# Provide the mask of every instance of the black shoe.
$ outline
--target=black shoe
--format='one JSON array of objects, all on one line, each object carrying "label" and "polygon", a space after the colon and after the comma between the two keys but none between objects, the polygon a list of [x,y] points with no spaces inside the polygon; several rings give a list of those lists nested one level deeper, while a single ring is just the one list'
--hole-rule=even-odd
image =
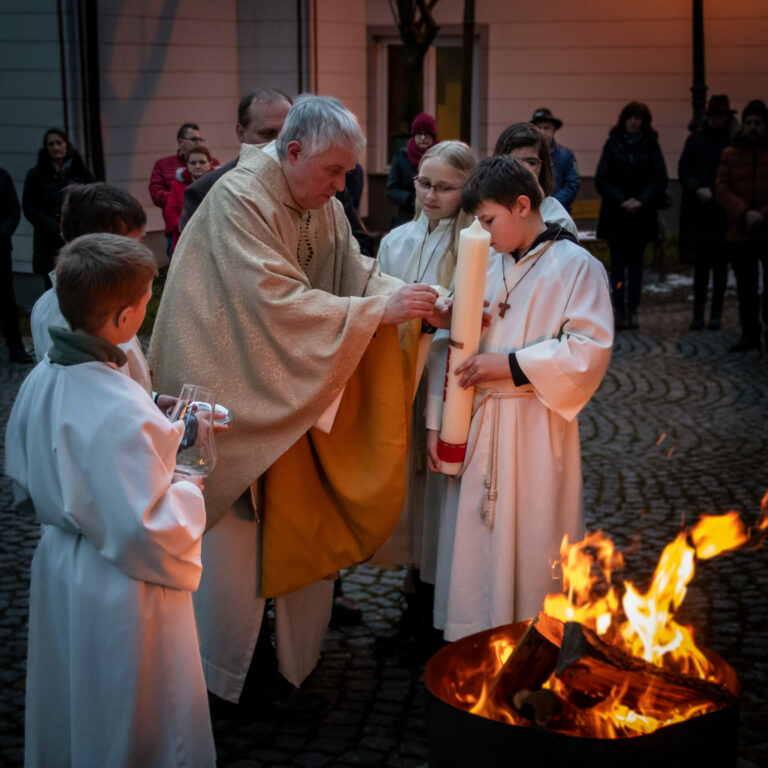
[{"label": "black shoe", "polygon": [[24,347],[10,349],[9,354],[10,362],[20,364],[31,364],[35,362],[33,358]]},{"label": "black shoe", "polygon": [[618,314],[614,314],[614,327],[617,332],[623,330],[627,327],[626,325],[625,316]]},{"label": "black shoe", "polygon": [[721,320],[719,316],[712,316],[707,326],[707,330],[721,330]]},{"label": "black shoe", "polygon": [[263,687],[255,686],[242,696],[238,706],[239,714],[262,720],[285,722],[305,722],[322,718],[329,711],[331,704],[325,696],[316,692],[304,690],[293,685],[279,673],[275,673],[271,681]]},{"label": "black shoe", "polygon": [[363,614],[361,608],[344,596],[341,595],[333,598],[332,612],[330,621],[331,625],[340,626],[354,626],[358,625],[362,622]]},{"label": "black shoe", "polygon": [[630,312],[628,317],[627,328],[631,330],[636,330],[639,328],[637,314],[633,312]]},{"label": "black shoe", "polygon": [[739,352],[751,350],[761,350],[760,340],[742,336],[738,341],[729,348],[729,352]]},{"label": "black shoe", "polygon": [[430,626],[425,628],[400,646],[397,654],[399,663],[406,665],[417,664],[424,664],[439,650],[446,645],[442,631]]},{"label": "black shoe", "polygon": [[695,317],[688,328],[692,331],[697,331],[705,329],[705,323],[703,317]]}]

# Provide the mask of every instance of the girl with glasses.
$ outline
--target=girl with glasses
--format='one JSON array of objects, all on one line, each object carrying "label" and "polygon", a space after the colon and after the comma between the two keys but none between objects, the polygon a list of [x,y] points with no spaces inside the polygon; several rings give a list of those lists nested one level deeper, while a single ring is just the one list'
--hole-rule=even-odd
[{"label": "girl with glasses", "polygon": [[[445,476],[426,472],[425,411],[426,401],[426,373],[414,400],[407,495],[399,525],[371,563],[379,567],[409,567],[409,578],[406,587],[406,609],[394,634],[377,638],[377,647],[380,651],[398,653],[402,659],[410,661],[426,660],[442,642],[442,634],[433,628],[432,615],[436,566],[439,512]],[[407,281],[440,286],[446,294],[452,289],[457,257],[459,231],[471,223],[472,217],[461,210],[461,190],[476,164],[475,156],[466,144],[456,141],[445,141],[431,146],[423,155],[412,183],[415,192],[416,214],[412,221],[396,228],[383,238],[378,254],[381,271]]]},{"label": "girl with glasses", "polygon": [[578,239],[578,229],[567,211],[557,199],[552,196],[553,180],[550,149],[545,135],[532,123],[517,123],[507,127],[498,138],[494,151],[494,156],[508,156],[516,158],[530,170],[537,179],[545,196],[540,208],[543,220],[548,223],[559,224]]}]

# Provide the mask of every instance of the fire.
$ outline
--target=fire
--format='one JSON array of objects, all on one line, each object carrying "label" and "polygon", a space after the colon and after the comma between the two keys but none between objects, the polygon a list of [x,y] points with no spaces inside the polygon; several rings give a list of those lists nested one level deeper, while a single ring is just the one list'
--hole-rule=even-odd
[{"label": "fire", "polygon": [[[676,623],[674,616],[684,600],[695,571],[695,561],[708,559],[749,543],[751,533],[735,511],[719,516],[703,515],[695,526],[681,532],[663,549],[649,587],[644,592],[630,582],[613,583],[614,572],[624,566],[623,554],[615,550],[612,540],[599,531],[573,544],[565,537],[559,550],[563,593],[546,595],[542,613],[561,622],[577,622],[592,631],[608,646],[620,649],[623,657],[641,659],[659,670],[662,677],[652,676],[638,688],[628,691],[628,683],[610,689],[610,695],[592,698],[588,704],[570,705],[574,690],[553,672],[541,688],[557,695],[557,701],[569,708],[567,724],[560,729],[556,718],[550,726],[564,732],[571,732],[600,737],[629,736],[652,732],[660,727],[718,708],[716,702],[699,700],[670,702],[658,689],[668,675],[672,681],[693,678],[726,687],[726,674],[695,644],[693,628]],[[477,668],[464,670],[454,685],[456,699],[471,712],[514,724],[528,723],[510,703],[494,695],[494,688],[515,645],[511,642],[496,639],[490,661]],[[768,529],[768,492],[761,505],[762,516],[755,527],[761,531]]]}]

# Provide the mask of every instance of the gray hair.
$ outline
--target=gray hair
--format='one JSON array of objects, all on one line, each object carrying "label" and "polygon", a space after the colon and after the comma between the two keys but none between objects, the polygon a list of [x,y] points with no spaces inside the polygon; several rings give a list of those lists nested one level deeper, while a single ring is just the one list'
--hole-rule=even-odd
[{"label": "gray hair", "polygon": [[338,100],[332,97],[303,94],[297,98],[287,116],[276,145],[278,155],[282,160],[286,157],[288,144],[292,141],[299,141],[306,155],[310,156],[324,151],[333,146],[341,146],[347,148],[356,158],[365,147],[365,140],[356,117]]}]

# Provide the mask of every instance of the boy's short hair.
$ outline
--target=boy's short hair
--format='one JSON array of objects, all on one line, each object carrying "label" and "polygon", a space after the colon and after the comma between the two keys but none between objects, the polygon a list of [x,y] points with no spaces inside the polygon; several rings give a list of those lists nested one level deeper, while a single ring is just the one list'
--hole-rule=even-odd
[{"label": "boy's short hair", "polygon": [[469,213],[473,213],[483,201],[495,202],[510,208],[521,195],[528,196],[533,210],[538,210],[543,200],[543,193],[539,184],[531,171],[517,159],[507,156],[487,157],[480,162],[464,186],[462,192],[462,208]]},{"label": "boy's short hair", "polygon": [[138,200],[128,193],[114,186],[101,182],[87,184],[75,184],[65,187],[61,215],[61,233],[64,240],[69,242],[82,235],[101,232],[124,235],[143,228],[146,223],[146,213]]},{"label": "boy's short hair", "polygon": [[199,145],[192,148],[186,152],[185,157],[185,162],[189,162],[189,160],[192,154],[201,154],[205,155],[208,161],[211,162],[213,158],[209,149],[203,145]]},{"label": "boy's short hair", "polygon": [[146,292],[148,282],[157,275],[157,267],[152,252],[137,240],[106,233],[82,235],[61,249],[56,266],[56,293],[61,312],[73,330],[83,330],[91,334],[97,331],[111,315],[126,307],[134,306]]}]

